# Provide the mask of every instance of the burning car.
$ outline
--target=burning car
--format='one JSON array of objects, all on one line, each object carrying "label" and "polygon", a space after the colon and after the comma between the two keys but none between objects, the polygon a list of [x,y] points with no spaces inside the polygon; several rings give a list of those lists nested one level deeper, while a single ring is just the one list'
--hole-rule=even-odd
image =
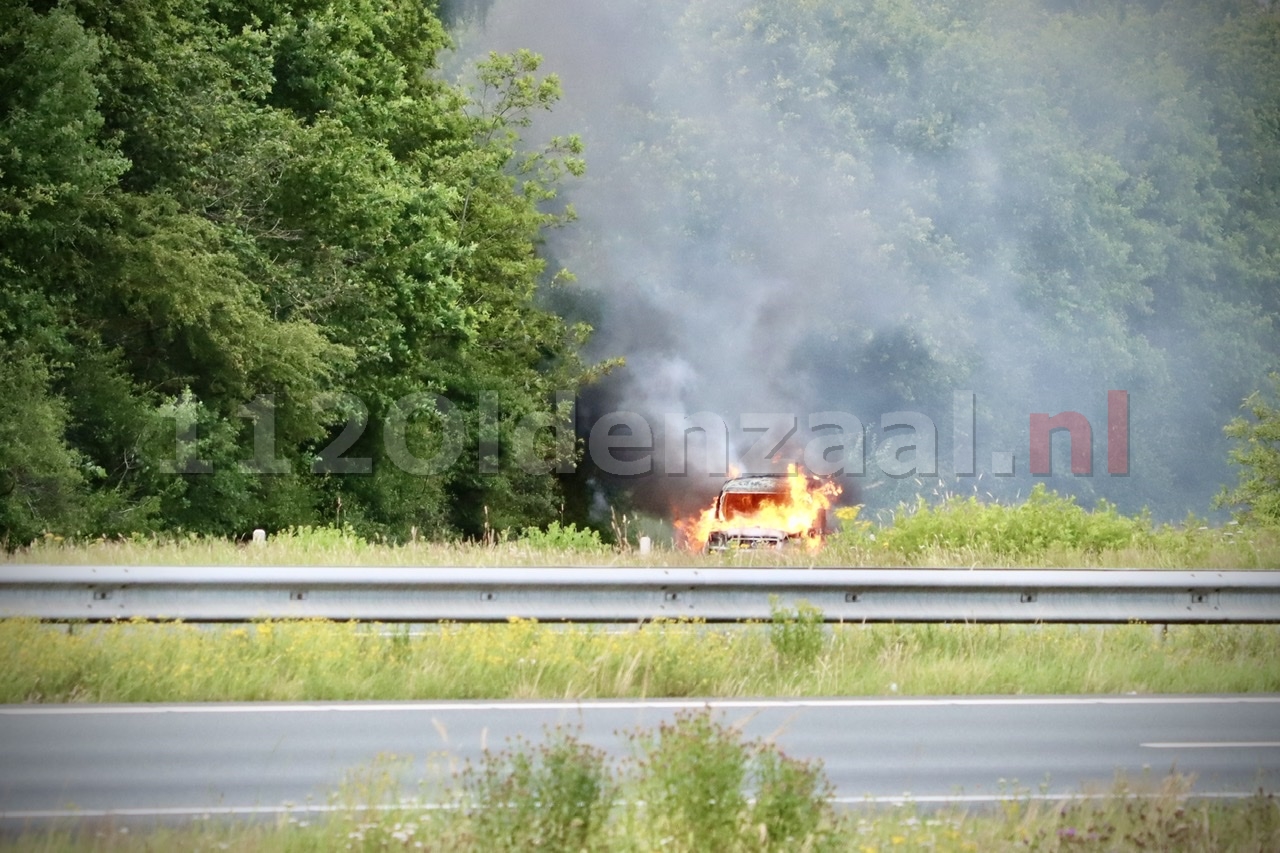
[{"label": "burning car", "polygon": [[840,486],[833,481],[807,476],[791,465],[786,474],[768,474],[734,477],[723,485],[713,504],[698,516],[676,525],[692,550],[720,551],[738,548],[784,548],[790,543],[800,543],[809,548],[820,547],[827,525],[827,511],[840,493]]}]

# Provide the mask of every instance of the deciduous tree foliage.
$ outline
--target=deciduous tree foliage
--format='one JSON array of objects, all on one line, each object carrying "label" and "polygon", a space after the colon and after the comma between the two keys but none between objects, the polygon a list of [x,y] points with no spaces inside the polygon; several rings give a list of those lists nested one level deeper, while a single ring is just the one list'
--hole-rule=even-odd
[{"label": "deciduous tree foliage", "polygon": [[1261,392],[1255,392],[1246,399],[1243,406],[1249,416],[1233,419],[1225,428],[1225,434],[1236,442],[1230,454],[1231,462],[1239,468],[1239,481],[1234,489],[1223,489],[1216,501],[1219,505],[1235,507],[1244,520],[1263,524],[1280,525],[1280,410],[1274,401],[1280,394],[1280,372],[1270,375],[1270,399]]},{"label": "deciduous tree foliage", "polygon": [[[46,531],[89,534],[170,529],[243,536],[249,529],[334,520],[393,537],[479,532],[486,516],[495,524],[540,524],[560,505],[554,478],[526,475],[512,464],[480,477],[476,453],[481,392],[497,394],[496,431],[508,439],[522,416],[551,409],[553,392],[590,378],[576,351],[589,330],[570,327],[537,305],[534,291],[545,277],[539,235],[572,211],[545,212],[563,172],[581,172],[580,145],[573,137],[517,152],[517,130],[559,96],[555,78],[537,78],[537,56],[495,56],[478,71],[484,90],[475,95],[443,81],[434,64],[449,38],[426,4],[412,0],[290,0],[241,3],[218,0],[88,0],[53,3],[0,0],[0,346],[0,539],[12,547]],[[466,434],[464,453],[427,475],[404,470],[439,445],[440,416],[395,406],[413,394],[445,397]],[[342,459],[314,473],[313,464],[348,427],[360,434],[342,458],[368,460],[366,473],[340,473]],[[399,416],[406,459],[393,465],[383,427]],[[537,452],[565,452],[543,440]]]}]

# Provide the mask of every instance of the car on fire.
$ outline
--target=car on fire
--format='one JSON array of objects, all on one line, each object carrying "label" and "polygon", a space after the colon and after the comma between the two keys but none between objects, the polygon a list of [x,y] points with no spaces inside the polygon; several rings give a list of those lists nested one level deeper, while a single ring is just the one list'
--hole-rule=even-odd
[{"label": "car on fire", "polygon": [[724,483],[714,503],[714,525],[706,540],[704,551],[722,551],[739,548],[754,549],[765,548],[784,549],[788,544],[822,537],[827,531],[825,508],[817,510],[808,529],[790,529],[760,523],[760,518],[775,515],[767,512],[770,507],[784,504],[792,490],[792,479],[803,474],[763,474],[735,477]]}]

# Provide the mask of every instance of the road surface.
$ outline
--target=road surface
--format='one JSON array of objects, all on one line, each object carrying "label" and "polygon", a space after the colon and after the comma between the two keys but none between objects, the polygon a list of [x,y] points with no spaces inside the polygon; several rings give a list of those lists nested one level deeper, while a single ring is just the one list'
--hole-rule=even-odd
[{"label": "road surface", "polygon": [[0,818],[8,823],[113,813],[128,817],[271,813],[287,809],[324,808],[346,775],[389,753],[401,757],[402,791],[431,799],[451,769],[518,734],[537,742],[549,726],[566,726],[618,757],[629,754],[625,731],[652,727],[685,709],[711,707],[724,722],[743,724],[748,737],[772,737],[789,756],[821,759],[842,803],[916,801],[990,802],[1020,790],[1049,797],[1108,789],[1117,775],[1160,778],[1172,769],[1196,775],[1195,792],[1215,796],[1244,796],[1262,787],[1274,792],[1280,779],[1280,695],[1240,696],[958,697],[723,700],[360,702],[0,706]]}]

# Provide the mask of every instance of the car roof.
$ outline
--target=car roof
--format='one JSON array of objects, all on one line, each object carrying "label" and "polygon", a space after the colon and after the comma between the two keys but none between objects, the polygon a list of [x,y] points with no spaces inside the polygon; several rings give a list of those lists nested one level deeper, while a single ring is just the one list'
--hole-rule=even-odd
[{"label": "car roof", "polygon": [[800,477],[804,475],[794,474],[762,474],[735,478],[729,480],[722,486],[721,493],[783,493],[788,491],[788,480],[792,477]]}]

